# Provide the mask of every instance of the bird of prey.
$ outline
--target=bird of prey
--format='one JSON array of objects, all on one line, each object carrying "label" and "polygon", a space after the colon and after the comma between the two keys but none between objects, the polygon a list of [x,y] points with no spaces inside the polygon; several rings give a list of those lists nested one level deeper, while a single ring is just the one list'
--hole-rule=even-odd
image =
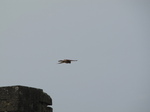
[{"label": "bird of prey", "polygon": [[58,64],[66,63],[67,64],[71,64],[72,61],[78,61],[76,60],[64,59],[65,60],[61,60],[57,61],[60,62]]}]

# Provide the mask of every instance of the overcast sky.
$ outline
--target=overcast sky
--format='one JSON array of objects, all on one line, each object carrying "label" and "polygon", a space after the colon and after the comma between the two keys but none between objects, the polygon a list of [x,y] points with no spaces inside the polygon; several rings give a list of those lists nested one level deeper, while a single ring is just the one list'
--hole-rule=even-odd
[{"label": "overcast sky", "polygon": [[[0,86],[5,86],[20,85],[33,87],[42,89],[53,98],[53,111],[56,112],[150,112],[150,0],[23,0],[1,0],[0,3],[0,80]],[[59,59],[74,59],[79,61],[70,64],[57,64]]]}]

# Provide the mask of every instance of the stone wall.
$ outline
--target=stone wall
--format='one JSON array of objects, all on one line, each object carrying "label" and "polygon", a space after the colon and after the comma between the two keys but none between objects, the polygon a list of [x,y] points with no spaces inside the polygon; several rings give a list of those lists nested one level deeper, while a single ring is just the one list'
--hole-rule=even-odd
[{"label": "stone wall", "polygon": [[50,96],[45,93],[44,93],[42,89],[38,89],[30,87],[20,86],[9,86],[7,87],[0,87],[0,112],[52,112],[52,108],[50,107],[52,104],[52,100]]}]

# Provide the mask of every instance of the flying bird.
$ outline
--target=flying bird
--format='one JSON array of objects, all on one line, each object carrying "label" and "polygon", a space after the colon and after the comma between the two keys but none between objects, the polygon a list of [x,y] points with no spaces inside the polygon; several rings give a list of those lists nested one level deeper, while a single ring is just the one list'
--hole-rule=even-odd
[{"label": "flying bird", "polygon": [[78,60],[74,60],[64,59],[65,60],[61,60],[57,61],[60,62],[58,64],[66,63],[67,64],[71,64],[72,61],[76,61]]}]

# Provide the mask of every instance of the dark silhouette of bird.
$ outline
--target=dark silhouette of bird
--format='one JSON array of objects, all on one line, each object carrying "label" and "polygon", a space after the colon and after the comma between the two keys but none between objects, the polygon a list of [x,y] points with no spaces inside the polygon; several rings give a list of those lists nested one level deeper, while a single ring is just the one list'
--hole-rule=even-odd
[{"label": "dark silhouette of bird", "polygon": [[67,64],[71,64],[72,61],[78,61],[76,60],[64,59],[65,60],[61,60],[57,61],[60,62],[58,64],[66,63]]}]

